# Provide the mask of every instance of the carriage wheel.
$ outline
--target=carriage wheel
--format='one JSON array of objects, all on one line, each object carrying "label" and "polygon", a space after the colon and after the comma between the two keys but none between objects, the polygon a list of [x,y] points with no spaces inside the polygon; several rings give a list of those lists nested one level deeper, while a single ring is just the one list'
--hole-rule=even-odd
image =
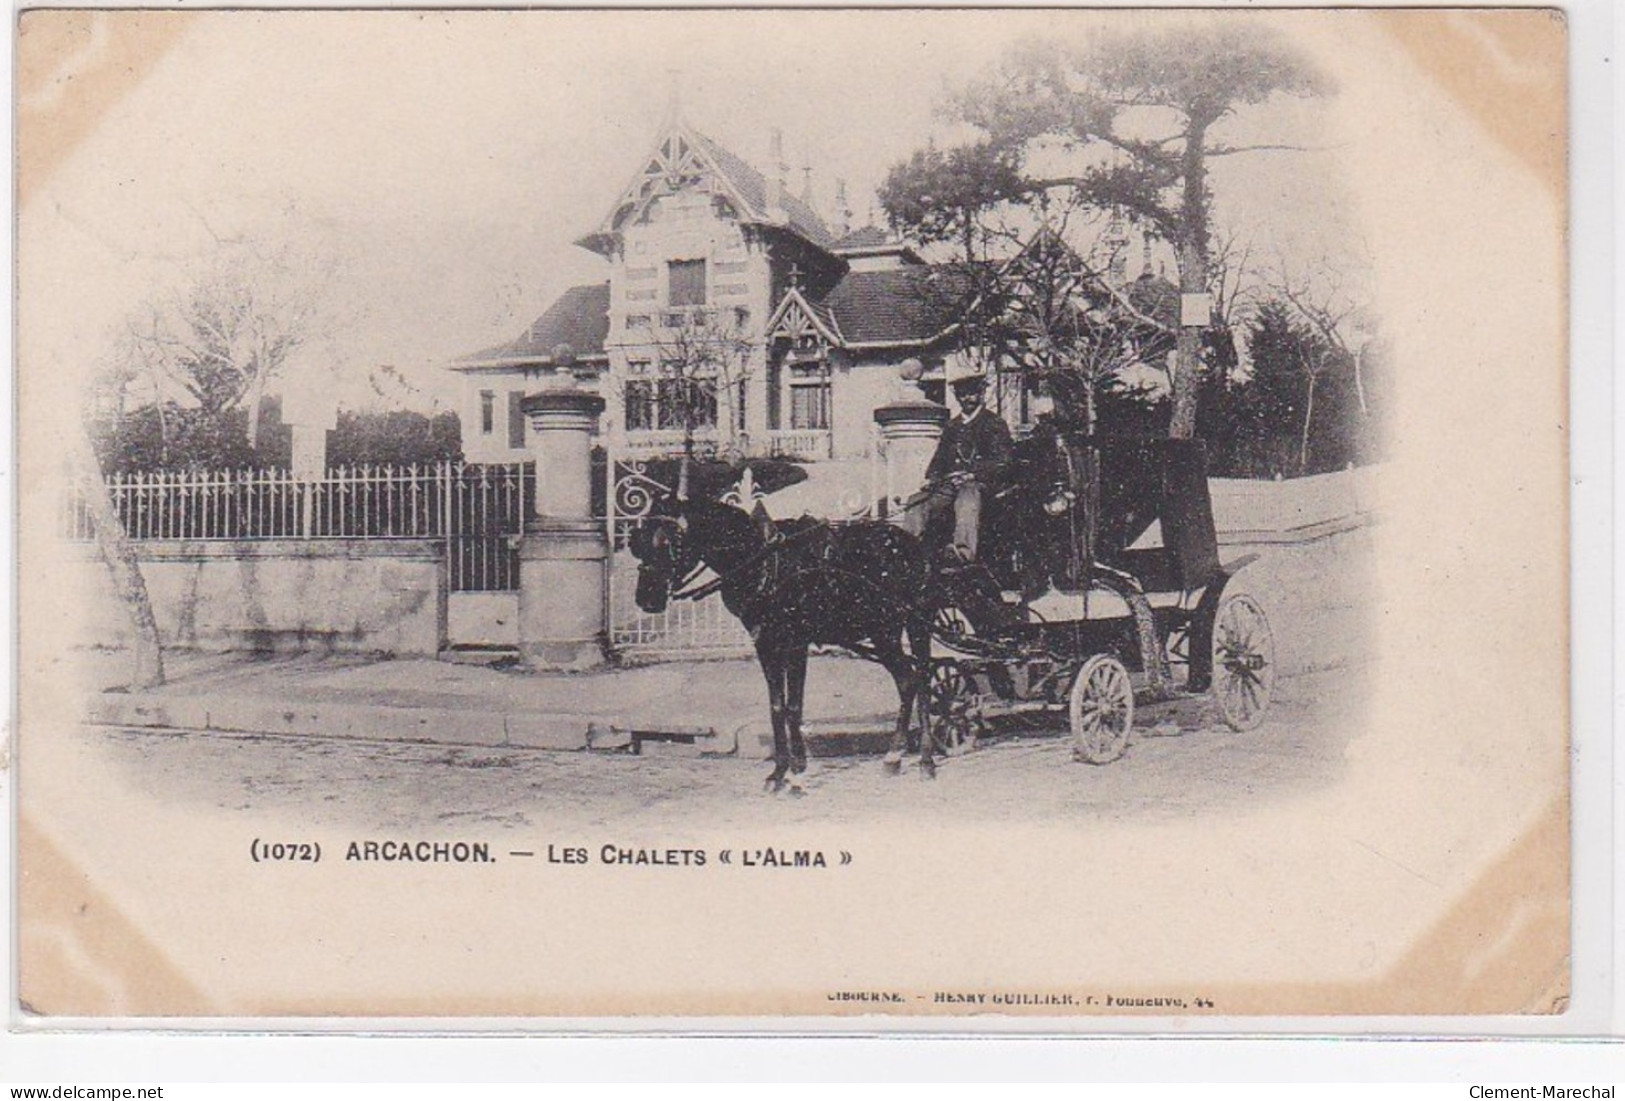
[{"label": "carriage wheel", "polygon": [[1133,687],[1127,668],[1118,658],[1110,655],[1096,655],[1085,662],[1074,680],[1069,699],[1069,716],[1075,759],[1097,765],[1110,763],[1123,755],[1127,748],[1133,721],[1134,703]]},{"label": "carriage wheel", "polygon": [[932,662],[927,691],[932,735],[937,745],[948,755],[957,755],[974,750],[983,727],[972,684],[958,661],[949,659]]},{"label": "carriage wheel", "polygon": [[1266,616],[1254,598],[1243,592],[1226,597],[1217,611],[1213,632],[1213,692],[1225,722],[1235,731],[1253,730],[1261,723],[1271,701],[1274,676],[1274,641]]}]

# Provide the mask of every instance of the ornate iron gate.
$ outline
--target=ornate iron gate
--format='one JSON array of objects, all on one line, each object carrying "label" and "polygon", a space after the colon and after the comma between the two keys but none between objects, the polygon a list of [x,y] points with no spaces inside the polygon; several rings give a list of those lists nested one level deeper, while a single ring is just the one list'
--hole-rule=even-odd
[{"label": "ornate iron gate", "polygon": [[753,649],[748,633],[723,604],[720,595],[714,594],[695,601],[674,601],[660,614],[649,614],[638,608],[634,600],[638,563],[629,548],[629,534],[649,514],[659,497],[674,490],[651,475],[648,461],[610,460],[604,464],[606,537],[610,549],[607,590],[607,619],[611,648],[628,659],[652,661],[748,655]]}]

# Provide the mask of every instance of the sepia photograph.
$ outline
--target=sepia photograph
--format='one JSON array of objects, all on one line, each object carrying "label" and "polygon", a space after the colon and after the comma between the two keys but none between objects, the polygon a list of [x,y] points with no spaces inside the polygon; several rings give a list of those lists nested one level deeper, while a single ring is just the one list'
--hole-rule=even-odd
[{"label": "sepia photograph", "polygon": [[1572,995],[1567,32],[1557,10],[30,10],[16,35],[17,720],[14,759],[18,1022],[428,1021],[640,1029],[653,1022],[1083,1032],[1297,1018],[1332,1033],[1383,1020],[1499,1019],[1510,1033],[1561,1027]]}]

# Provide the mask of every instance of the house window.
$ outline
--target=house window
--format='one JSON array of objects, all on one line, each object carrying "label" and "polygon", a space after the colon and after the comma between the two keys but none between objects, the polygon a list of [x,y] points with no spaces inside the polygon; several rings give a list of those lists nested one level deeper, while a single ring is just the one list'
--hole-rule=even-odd
[{"label": "house window", "polygon": [[647,430],[655,428],[655,391],[653,381],[645,379],[635,379],[625,383],[625,400],[624,423],[628,431]]},{"label": "house window", "polygon": [[526,418],[522,408],[522,403],[525,395],[523,391],[509,391],[508,396],[508,448],[517,450],[525,448]]},{"label": "house window", "polygon": [[668,265],[668,305],[675,307],[692,306],[702,306],[706,304],[706,260],[671,261]]},{"label": "house window", "polygon": [[629,431],[667,430],[680,431],[691,425],[695,429],[715,429],[718,422],[718,397],[714,379],[688,379],[668,377],[657,379],[642,378],[630,379],[624,384],[624,426]]},{"label": "house window", "polygon": [[831,384],[825,364],[821,362],[792,364],[790,371],[791,425],[792,430],[826,430],[830,428],[830,402]]},{"label": "house window", "polygon": [[656,419],[659,429],[680,430],[690,427],[697,429],[714,429],[718,422],[718,401],[715,380],[707,379],[665,378],[658,382]]},{"label": "house window", "polygon": [[480,393],[480,419],[482,435],[490,436],[494,431],[494,404],[495,396],[493,391],[483,389]]}]

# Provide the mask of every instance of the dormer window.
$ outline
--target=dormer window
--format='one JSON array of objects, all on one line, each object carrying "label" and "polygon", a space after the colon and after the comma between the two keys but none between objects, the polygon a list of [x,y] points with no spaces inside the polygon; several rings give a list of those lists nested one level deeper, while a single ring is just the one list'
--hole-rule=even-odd
[{"label": "dormer window", "polygon": [[668,305],[673,307],[702,306],[707,303],[707,283],[706,260],[701,259],[672,261],[668,265]]}]

